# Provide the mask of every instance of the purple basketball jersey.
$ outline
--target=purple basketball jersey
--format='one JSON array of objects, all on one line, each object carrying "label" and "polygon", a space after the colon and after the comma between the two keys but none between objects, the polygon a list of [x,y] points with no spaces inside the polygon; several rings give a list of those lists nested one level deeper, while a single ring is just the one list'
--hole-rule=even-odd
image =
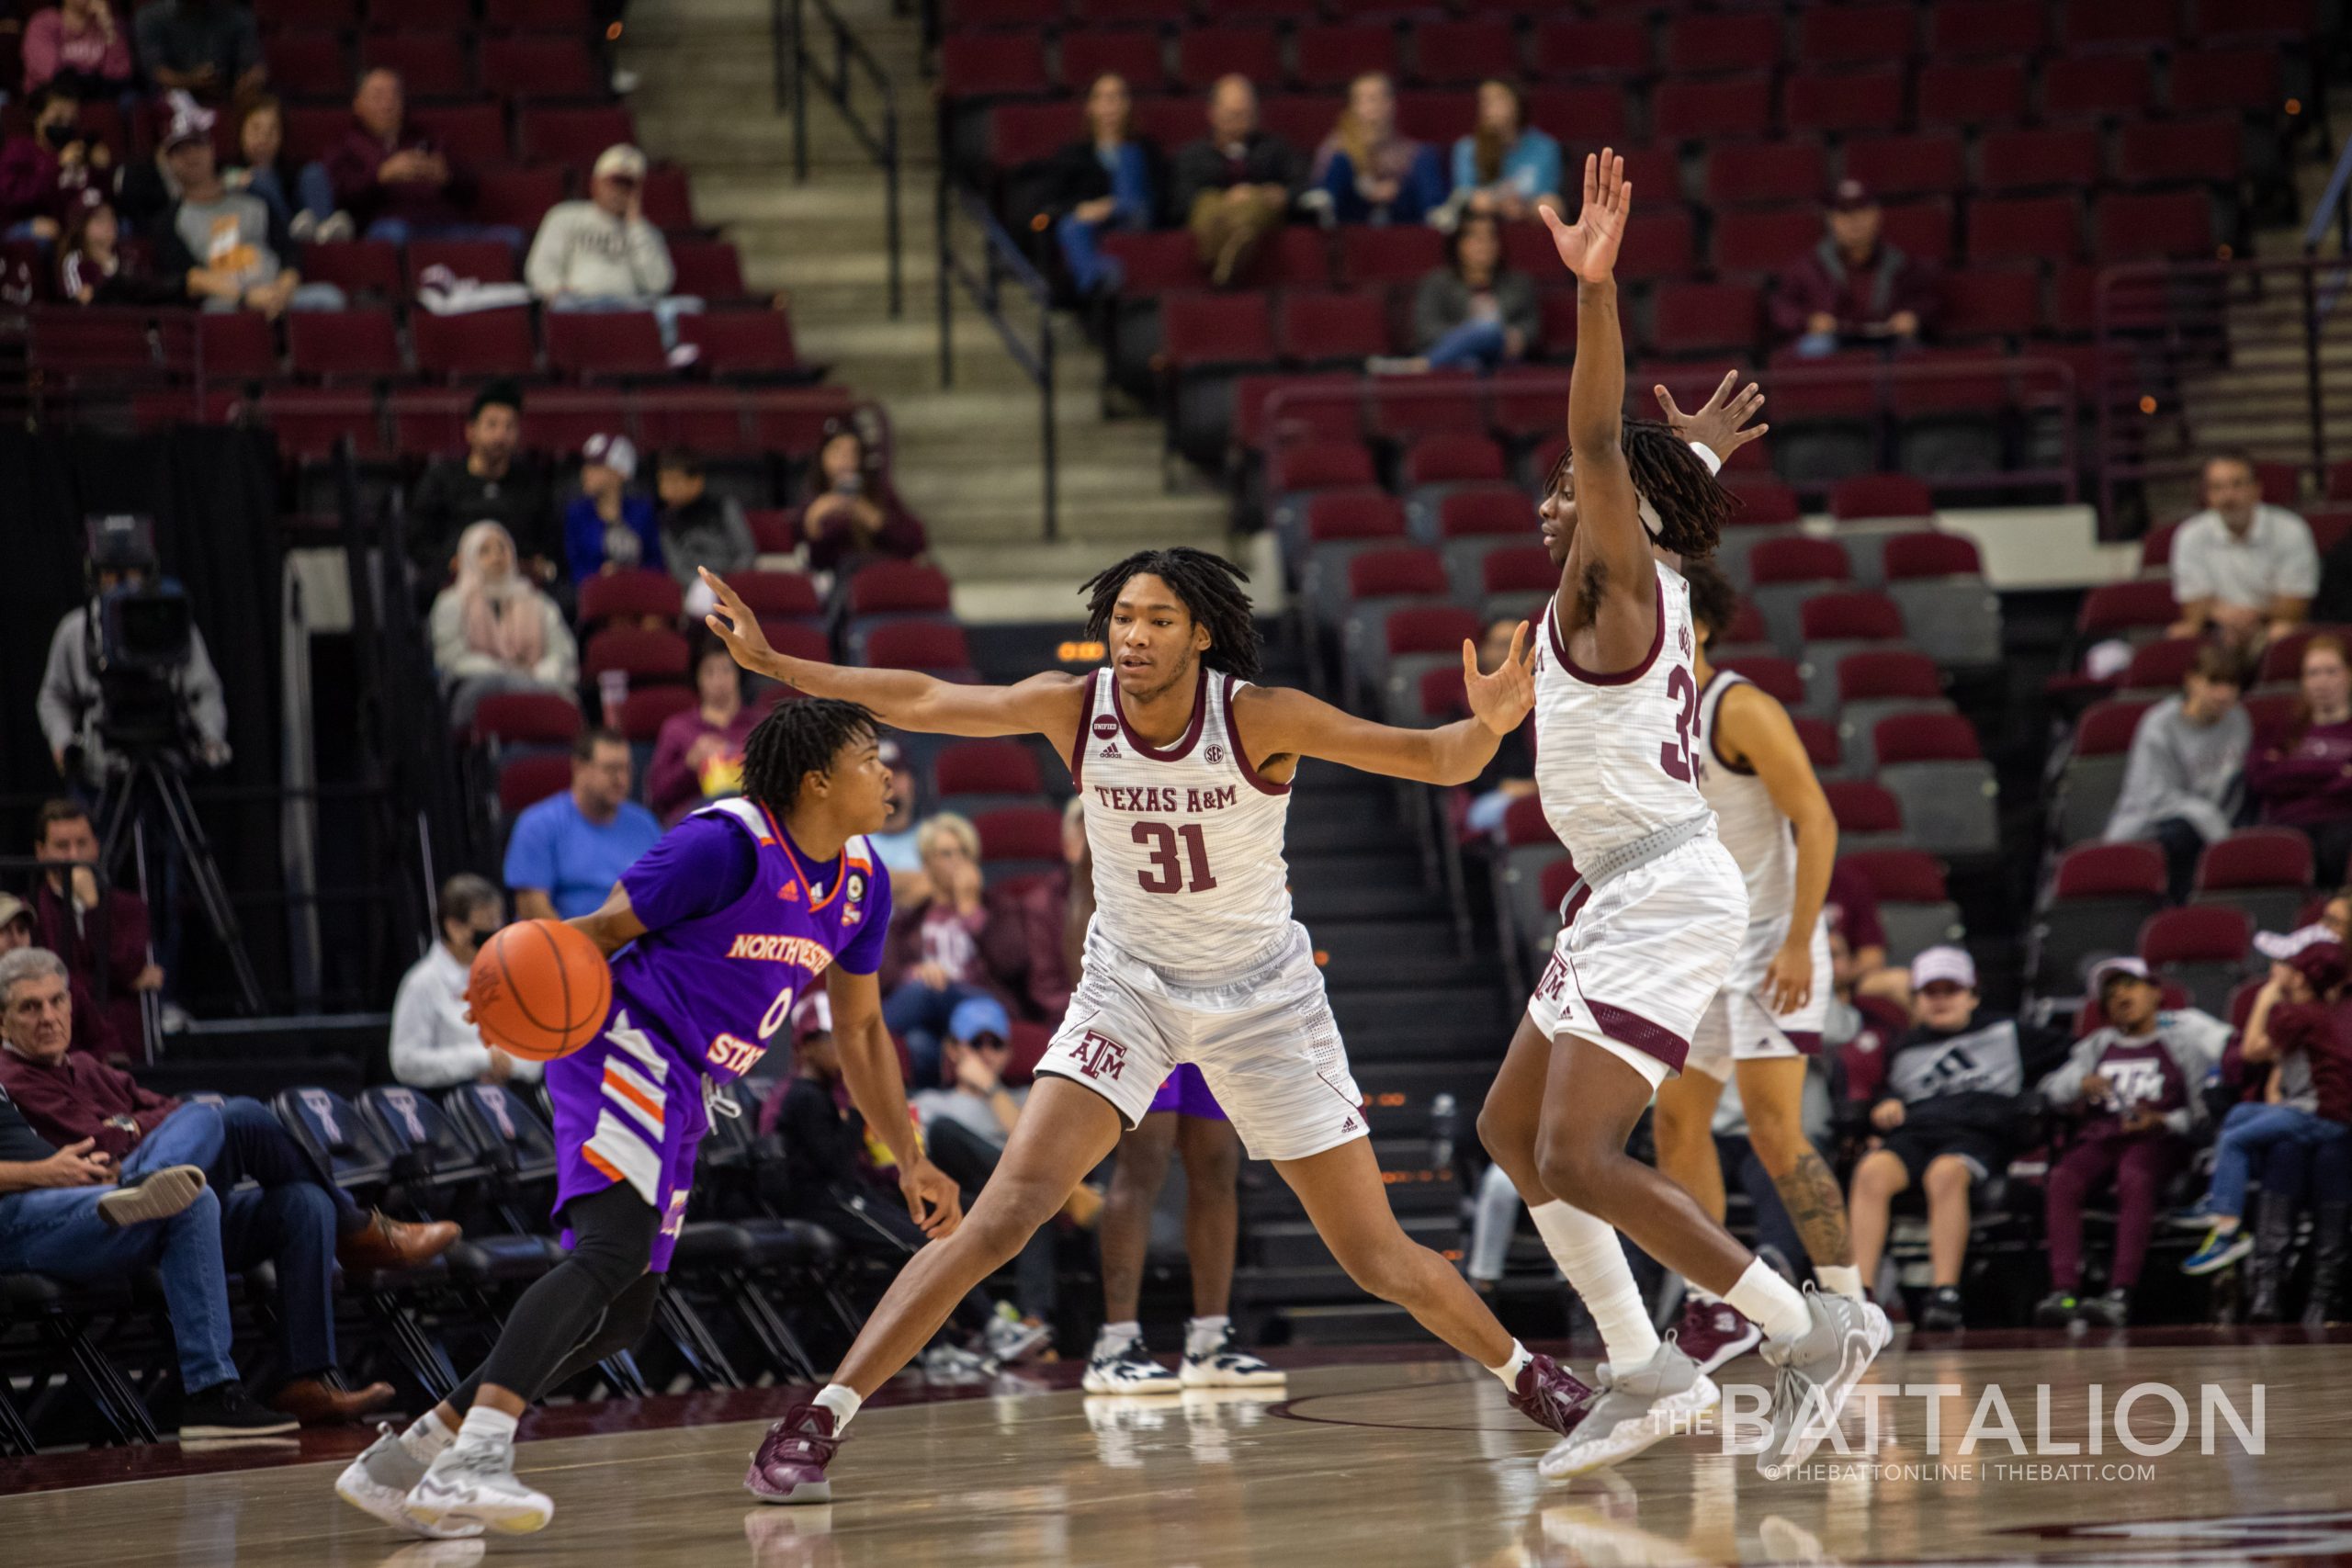
[{"label": "purple basketball jersey", "polygon": [[[548,1064],[545,1080],[554,1111],[560,1170],[557,1205],[626,1180],[663,1216],[652,1267],[664,1270],[684,1219],[697,1146],[708,1126],[705,1086],[739,1078],[756,1066],[802,994],[839,958],[848,973],[874,973],[889,916],[888,880],[865,839],[852,839],[837,862],[808,869],[770,813],[747,800],[730,800],[695,813],[624,874],[621,883],[647,932],[613,958],[613,1007],[602,1033],[585,1048]],[[757,847],[750,885],[741,896],[712,908],[710,892],[741,861],[743,836]]]}]

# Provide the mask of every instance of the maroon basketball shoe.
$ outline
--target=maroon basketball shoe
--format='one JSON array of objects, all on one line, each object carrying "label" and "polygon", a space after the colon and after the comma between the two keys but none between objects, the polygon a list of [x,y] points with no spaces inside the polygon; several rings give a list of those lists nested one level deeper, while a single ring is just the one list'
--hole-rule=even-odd
[{"label": "maroon basketball shoe", "polygon": [[1563,1438],[1572,1434],[1597,1399],[1596,1392],[1544,1354],[1533,1354],[1519,1374],[1515,1391],[1507,1397],[1511,1408]]},{"label": "maroon basketball shoe", "polygon": [[1696,1362],[1702,1373],[1712,1373],[1730,1361],[1756,1348],[1762,1340],[1761,1329],[1736,1309],[1723,1302],[1704,1303],[1694,1293],[1686,1292],[1680,1319],[1673,1334],[1682,1351]]},{"label": "maroon basketball shoe", "polygon": [[744,1485],[761,1503],[783,1505],[819,1504],[831,1501],[826,1469],[837,1452],[842,1439],[835,1435],[833,1413],[819,1405],[806,1404],[794,1406],[769,1428],[753,1457]]}]

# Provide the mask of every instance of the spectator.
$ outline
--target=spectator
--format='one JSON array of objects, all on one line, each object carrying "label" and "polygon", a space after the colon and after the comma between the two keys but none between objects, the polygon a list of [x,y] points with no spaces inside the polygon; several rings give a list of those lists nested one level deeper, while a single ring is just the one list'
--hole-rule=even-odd
[{"label": "spectator", "polygon": [[[2045,1196],[2052,1290],[2037,1307],[2037,1321],[2048,1327],[2081,1321],[2114,1328],[2128,1325],[2130,1293],[2138,1281],[2164,1190],[2192,1153],[2190,1138],[2205,1120],[2201,1089],[2229,1037],[2228,1025],[2199,1010],[2162,1011],[2162,987],[2136,957],[2101,963],[2089,978],[2106,1023],[2077,1041],[2066,1061],[2042,1079],[2039,1091],[2047,1105],[2080,1117],[2072,1142],[2048,1173]],[[2118,1201],[2114,1256],[2105,1293],[2086,1299],[2079,1295],[2084,1205],[2112,1179]]]},{"label": "spectator", "polygon": [[2345,645],[2332,634],[2312,637],[2301,654],[2301,699],[2294,716],[2284,728],[2255,738],[2245,767],[2245,789],[2265,822],[2301,829],[2313,841],[2317,882],[2325,886],[2344,881],[2347,858],[2352,855],[2352,671],[2347,671]]},{"label": "spectator", "polygon": [[70,83],[56,80],[34,96],[32,121],[26,133],[9,138],[0,148],[0,238],[54,243],[87,188],[104,186],[114,157],[105,143],[91,140],[80,128],[81,96]]},{"label": "spectator", "polygon": [[1488,371],[1523,357],[1540,330],[1541,308],[1532,279],[1505,265],[1499,220],[1489,213],[1473,212],[1464,216],[1447,240],[1447,265],[1428,274],[1419,285],[1412,319],[1418,355],[1401,359],[1374,358],[1367,367],[1377,373],[1411,373],[1462,368]]},{"label": "spectator", "polygon": [[742,698],[741,672],[724,644],[712,637],[703,645],[693,668],[697,704],[671,716],[660,728],[649,769],[646,803],[667,829],[707,802],[740,795],[743,750],[757,716]]},{"label": "spectator", "polygon": [[838,420],[830,424],[819,455],[819,472],[825,488],[802,512],[801,527],[807,540],[807,558],[811,570],[831,571],[844,581],[874,558],[912,560],[922,554],[928,542],[922,523],[905,510],[879,459],[853,423]]},{"label": "spectator", "polygon": [[166,974],[151,954],[149,905],[138,893],[119,886],[99,890],[96,867],[101,849],[89,812],[74,800],[57,798],[43,803],[36,815],[35,859],[54,867],[34,883],[32,904],[36,938],[40,947],[62,956],[73,979],[90,996],[98,994],[101,979],[107,1000],[95,1027],[102,1054],[111,1055],[146,1039],[140,996],[162,991]]},{"label": "spectator", "polygon": [[493,692],[547,692],[571,697],[578,682],[578,647],[559,606],[516,570],[514,542],[500,524],[485,520],[470,525],[460,538],[457,580],[435,597],[428,617],[435,665],[447,689],[452,723],[466,728],[482,696]]},{"label": "spectator", "polygon": [[1158,222],[1158,196],[1167,184],[1159,152],[1152,143],[1133,134],[1131,94],[1123,77],[1107,72],[1092,82],[1085,106],[1087,135],[1057,151],[1043,168],[1042,210],[1053,219],[1057,243],[1077,289],[1082,294],[1117,291],[1125,283],[1122,265],[1100,253],[1099,239],[1103,232],[1148,230]]},{"label": "spectator", "polygon": [[2170,897],[2177,903],[2188,897],[2199,856],[2206,843],[2227,836],[2237,813],[2252,730],[2250,719],[2239,700],[2242,669],[2237,656],[2224,646],[2203,646],[2184,679],[2182,694],[2159,703],[2142,717],[2132,744],[2123,784],[2105,833],[2107,842],[2124,842],[2153,837],[2163,848],[2167,859]]},{"label": "spectator", "polygon": [[712,599],[696,569],[705,567],[722,576],[752,567],[758,548],[740,502],[735,498],[709,493],[701,457],[686,447],[673,447],[662,454],[656,484],[661,504],[658,525],[662,560],[687,594],[686,608],[691,615],[707,611]]},{"label": "spectator", "polygon": [[1904,971],[1888,968],[1886,938],[1873,888],[1866,877],[1842,864],[1833,869],[1824,908],[1832,937],[1833,979],[1838,991],[1849,999],[1863,994],[1908,998],[1908,976]]},{"label": "spectator", "polygon": [[628,491],[638,464],[635,447],[626,435],[598,433],[584,444],[580,479],[582,493],[568,505],[564,519],[564,550],[574,584],[603,572],[636,570],[661,570],[662,563],[659,530],[651,499]]},{"label": "spectator", "polygon": [[914,1066],[913,1088],[932,1088],[940,1082],[943,1035],[957,1005],[977,995],[1003,999],[1017,993],[1027,968],[1027,947],[1020,916],[1004,894],[984,892],[978,836],[971,822],[956,813],[940,812],[922,824],[918,840],[930,888],[926,897],[896,905],[880,975],[885,1022],[904,1041]]},{"label": "spectator", "polygon": [[[454,1224],[410,1224],[363,1210],[313,1166],[267,1107],[237,1096],[217,1105],[187,1103],[145,1090],[125,1071],[69,1050],[70,1003],[64,967],[53,953],[33,947],[0,957],[0,1083],[36,1134],[57,1146],[82,1145],[128,1180],[140,1180],[175,1166],[193,1166],[223,1200],[232,1248],[275,1258],[279,1282],[279,1324],[284,1362],[301,1387],[279,1391],[280,1407],[309,1420],[346,1420],[388,1403],[393,1391],[385,1383],[346,1393],[322,1380],[334,1365],[334,1271],[337,1261],[349,1269],[410,1268],[435,1258],[459,1236]],[[241,1213],[237,1185],[248,1178],[259,1185],[254,1206]]]},{"label": "spectator", "polygon": [[571,789],[527,807],[516,818],[503,871],[519,919],[574,919],[600,908],[623,871],[660,839],[662,829],[654,816],[630,799],[631,757],[627,740],[609,729],[589,728],[574,743]]},{"label": "spectator", "polygon": [[1823,355],[1850,343],[1909,344],[1932,330],[1939,305],[1937,282],[1928,267],[1882,237],[1883,215],[1874,195],[1859,181],[1849,179],[1838,183],[1829,203],[1827,236],[1781,275],[1769,308],[1776,331],[1806,355]]},{"label": "spectator", "polygon": [[930,886],[920,848],[922,792],[918,776],[899,742],[885,737],[879,743],[879,757],[891,773],[890,813],[881,832],[868,836],[869,842],[888,874],[894,909],[902,909],[928,896]]},{"label": "spectator", "polygon": [[362,75],[353,100],[354,123],[321,163],[303,169],[301,204],[314,213],[350,212],[368,238],[402,243],[413,238],[502,241],[519,253],[526,242],[516,227],[474,222],[466,216],[474,194],[470,173],[458,167],[429,136],[407,125],[403,85],[397,73],[379,67]]},{"label": "spectator", "polygon": [[297,242],[342,242],[355,237],[349,214],[312,211],[298,205],[302,167],[285,152],[283,108],[277,98],[265,94],[245,104],[238,126],[239,160],[224,176],[230,187],[255,195],[269,208],[273,221]]},{"label": "spectator", "polygon": [[1297,152],[1281,139],[1259,129],[1256,90],[1247,78],[1234,73],[1219,79],[1211,89],[1207,111],[1209,135],[1179,150],[1171,173],[1171,211],[1182,219],[1193,237],[1201,263],[1216,287],[1226,287],[1243,271],[1265,238],[1283,222],[1304,186]]},{"label": "spectator", "polygon": [[254,12],[235,0],[152,0],[136,10],[133,23],[138,58],[150,80],[160,89],[182,91],[205,101],[222,102],[257,91],[266,75]]},{"label": "spectator", "polygon": [[[73,1006],[71,1048],[113,1061],[124,1060],[121,1043],[108,1028],[82,980],[69,976],[69,998]],[[36,944],[32,907],[12,893],[0,892],[0,955]]]},{"label": "spectator", "polygon": [[[2342,1156],[2352,1124],[2352,1047],[2337,1030],[2347,976],[2346,948],[2324,929],[2306,928],[2283,940],[2264,939],[2263,950],[2275,962],[2247,1017],[2241,1050],[2245,1064],[2264,1070],[2259,1096],[2232,1106],[2222,1121],[2211,1183],[2199,1209],[2213,1222],[2205,1240],[2180,1267],[2192,1276],[2211,1273],[2235,1262],[2256,1248],[2256,1238],[2242,1224],[2253,1165],[2279,1145],[2301,1144],[2311,1155]],[[2291,1208],[2281,1205],[2279,1251],[2291,1237]],[[2341,1231],[2346,1217],[2339,1203],[2335,1218]],[[2335,1259],[2339,1271],[2344,1255],[2339,1238]]]},{"label": "spectator", "polygon": [[1446,197],[1445,178],[1436,150],[1397,132],[1394,87],[1386,74],[1374,72],[1359,75],[1350,85],[1347,106],[1316,155],[1309,181],[1329,198],[1332,221],[1343,224],[1411,224],[1425,221],[1438,210]]},{"label": "spectator", "polygon": [[254,310],[273,320],[288,310],[342,310],[346,298],[334,284],[302,282],[288,229],[258,195],[230,189],[220,174],[210,139],[213,114],[187,103],[175,111],[164,139],[164,161],[181,194],[162,219],[156,247],[157,269],[166,277],[184,277],[187,296],[208,310]]},{"label": "spectator", "polygon": [[[1503,738],[1486,769],[1466,788],[1471,800],[1464,818],[1465,832],[1483,838],[1498,836],[1510,802],[1535,793],[1531,722]],[[1509,655],[1512,640],[1524,622],[1516,617],[1504,616],[1491,621],[1483,635],[1476,658],[1481,673],[1492,673]],[[1453,716],[1466,716],[1466,708]]]},{"label": "spectator", "polygon": [[1447,204],[1449,217],[1457,218],[1464,213],[1489,213],[1509,222],[1533,220],[1540,207],[1560,211],[1563,166],[1558,141],[1526,124],[1524,100],[1516,85],[1491,78],[1477,87],[1477,130],[1456,140],[1452,155],[1452,196]]},{"label": "spectator", "polygon": [[1959,1285],[1969,1234],[1971,1188],[2006,1171],[2022,1109],[2026,1063],[2018,1025],[2007,1017],[1979,1018],[1974,964],[1963,949],[1945,946],[1925,950],[1914,960],[1915,1027],[1896,1043],[1885,1066],[1886,1090],[1869,1113],[1876,1136],[1853,1173],[1849,1212],[1856,1264],[1865,1283],[1876,1280],[1894,1197],[1914,1187],[1924,1187],[1928,1203],[1932,1293],[1919,1321],[1928,1329],[1958,1328],[1963,1324]]},{"label": "spectator", "polygon": [[126,1283],[141,1268],[155,1269],[175,1343],[184,1394],[179,1435],[183,1441],[289,1435],[300,1425],[295,1417],[256,1404],[241,1382],[232,1355],[233,1317],[224,1271],[250,1261],[230,1259],[223,1240],[221,1202],[195,1167],[167,1167],[133,1184],[117,1185],[114,1163],[82,1141],[56,1148],[33,1130],[4,1089],[0,1089],[0,1273],[40,1272],[71,1284]]},{"label": "spectator", "polygon": [[36,11],[25,25],[21,51],[24,68],[23,90],[28,97],[53,80],[67,85],[86,100],[117,97],[135,91],[135,71],[128,36],[107,0],[59,0],[59,4]]},{"label": "spectator", "polygon": [[59,296],[65,301],[85,305],[151,305],[185,299],[183,287],[131,266],[121,250],[119,223],[114,208],[96,189],[87,189],[69,220],[58,247]]},{"label": "spectator", "polygon": [[390,1071],[398,1081],[417,1089],[435,1089],[472,1082],[503,1083],[515,1077],[537,1082],[543,1065],[489,1045],[469,1017],[466,994],[471,964],[480,948],[505,924],[500,892],[485,877],[461,873],[442,883],[437,902],[439,938],[402,977],[392,1005],[389,1049]]},{"label": "spectator", "polygon": [[1027,969],[1021,998],[1025,1015],[1035,1021],[1057,1025],[1065,1017],[1080,967],[1085,933],[1094,908],[1090,850],[1084,829],[1082,795],[1073,795],[1064,806],[1061,838],[1062,863],[1052,871],[1028,879],[1017,897],[1023,927]]},{"label": "spectator", "polygon": [[2264,503],[2254,460],[2245,453],[2228,452],[2208,458],[2201,479],[2207,509],[2185,519],[2173,537],[2169,567],[2181,616],[2167,632],[2174,637],[2199,637],[2214,632],[2242,654],[2253,654],[2267,640],[2298,629],[2305,621],[2321,583],[2321,567],[2309,525],[2294,512]]},{"label": "spectator", "polygon": [[547,212],[526,261],[525,276],[530,290],[552,310],[652,312],[673,365],[691,364],[696,351],[678,347],[677,317],[704,310],[702,299],[671,293],[676,276],[664,236],[643,214],[644,154],[633,145],[618,144],[605,149],[593,166],[588,199],[559,202]]},{"label": "spectator", "polygon": [[483,387],[472,400],[464,434],[469,452],[461,463],[437,459],[421,478],[409,502],[409,549],[423,581],[437,586],[455,570],[458,534],[476,521],[493,520],[506,528],[533,579],[542,583],[554,582],[564,543],[553,519],[551,500],[545,481],[533,466],[518,457],[522,392],[512,381],[494,381]]}]

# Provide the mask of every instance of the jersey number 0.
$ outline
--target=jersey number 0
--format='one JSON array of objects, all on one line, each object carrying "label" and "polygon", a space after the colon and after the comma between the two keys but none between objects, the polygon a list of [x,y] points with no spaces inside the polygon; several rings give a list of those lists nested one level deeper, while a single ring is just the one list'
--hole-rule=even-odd
[{"label": "jersey number 0", "polygon": [[[1165,823],[1143,821],[1133,824],[1131,839],[1150,850],[1149,868],[1138,870],[1139,886],[1148,894],[1171,894],[1182,891],[1197,893],[1212,890],[1218,885],[1208,865],[1204,829],[1198,823],[1174,827]],[[1180,860],[1176,843],[1181,837],[1185,852]],[[1189,861],[1189,885],[1185,878]]]}]

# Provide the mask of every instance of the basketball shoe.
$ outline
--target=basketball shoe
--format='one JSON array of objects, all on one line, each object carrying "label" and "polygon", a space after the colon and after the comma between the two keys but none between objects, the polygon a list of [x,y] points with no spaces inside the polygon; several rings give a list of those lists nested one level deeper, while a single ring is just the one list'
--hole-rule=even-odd
[{"label": "basketball shoe", "polygon": [[1892,1329],[1883,1311],[1873,1304],[1806,1288],[1805,1300],[1812,1324],[1806,1332],[1786,1340],[1766,1339],[1761,1355],[1776,1371],[1768,1444],[1758,1459],[1758,1473],[1775,1480],[1803,1464],[1836,1424],[1844,1404],[1868,1368],[1892,1338]]},{"label": "basketball shoe", "polygon": [[1196,1336],[1190,1332],[1178,1377],[1184,1389],[1276,1387],[1286,1383],[1285,1372],[1232,1345],[1232,1329],[1228,1323],[1211,1335]]},{"label": "basketball shoe", "polygon": [[1646,1360],[1623,1368],[1602,1363],[1596,1371],[1597,1396],[1572,1435],[1555,1446],[1539,1463],[1539,1473],[1547,1479],[1569,1479],[1629,1460],[1674,1433],[1690,1431],[1700,1417],[1718,1406],[1721,1397],[1717,1387],[1670,1335]]},{"label": "basketball shoe", "polygon": [[1516,1387],[1507,1398],[1511,1408],[1563,1438],[1570,1437],[1588,1415],[1598,1394],[1546,1354],[1533,1354],[1519,1373]]},{"label": "basketball shoe", "polygon": [[470,1524],[508,1534],[532,1533],[545,1528],[553,1515],[552,1500],[518,1481],[514,1472],[514,1448],[512,1442],[461,1438],[437,1456],[405,1498],[406,1509],[424,1524],[444,1530]]},{"label": "basketball shoe", "polygon": [[1702,1302],[1695,1291],[1686,1291],[1680,1319],[1673,1334],[1686,1355],[1695,1362],[1701,1373],[1712,1373],[1761,1343],[1761,1329],[1732,1305],[1721,1301]]},{"label": "basketball shoe", "polygon": [[831,1495],[826,1471],[841,1445],[831,1411],[812,1403],[793,1406],[784,1417],[771,1425],[755,1452],[743,1484],[763,1504],[800,1505],[831,1503]]},{"label": "basketball shoe", "polygon": [[1157,1394],[1180,1393],[1183,1385],[1180,1377],[1150,1358],[1139,1336],[1120,1342],[1099,1338],[1080,1383],[1084,1393],[1099,1394]]},{"label": "basketball shoe", "polygon": [[484,1533],[481,1524],[468,1524],[448,1528],[429,1524],[408,1509],[406,1496],[424,1477],[427,1466],[410,1454],[393,1426],[380,1423],[377,1440],[352,1461],[336,1483],[336,1495],[355,1506],[399,1530],[433,1540],[469,1539]]}]

